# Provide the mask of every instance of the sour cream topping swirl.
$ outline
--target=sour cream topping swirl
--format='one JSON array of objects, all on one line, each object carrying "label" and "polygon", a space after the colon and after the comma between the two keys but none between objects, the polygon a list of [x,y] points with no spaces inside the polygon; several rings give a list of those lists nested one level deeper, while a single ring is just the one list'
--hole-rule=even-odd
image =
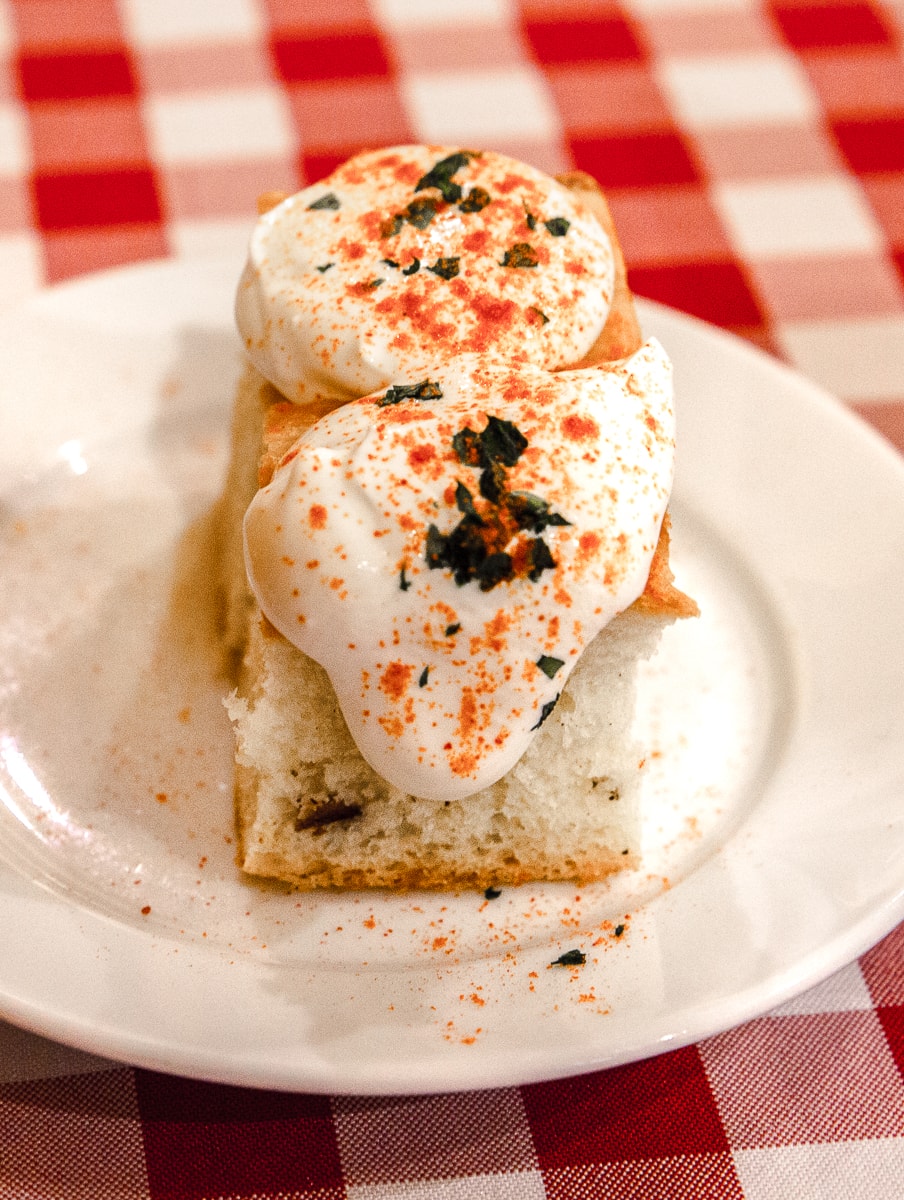
[{"label": "sour cream topping swirl", "polygon": [[670,364],[658,342],[650,341],[625,363],[557,373],[470,356],[336,409],[309,427],[247,510],[244,529],[247,570],[262,612],[285,637],[326,669],[359,751],[379,774],[406,792],[443,801],[465,796],[497,780],[516,763],[549,715],[582,650],[605,625],[643,592],[672,483],[674,422]]},{"label": "sour cream topping swirl", "polygon": [[608,316],[615,276],[613,249],[607,234],[574,194],[542,172],[500,154],[413,145],[366,153],[352,159],[323,181],[292,196],[260,217],[236,298],[236,320],[250,360],[292,402],[348,401],[403,379],[419,377],[440,360],[471,352],[556,370],[579,362],[595,342]]}]

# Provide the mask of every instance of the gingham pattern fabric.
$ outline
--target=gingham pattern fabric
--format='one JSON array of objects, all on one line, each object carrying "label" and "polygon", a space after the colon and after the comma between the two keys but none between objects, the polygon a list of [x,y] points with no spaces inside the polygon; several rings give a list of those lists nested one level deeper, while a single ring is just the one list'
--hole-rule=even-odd
[{"label": "gingham pattern fabric", "polygon": [[[0,4],[0,303],[14,303],[45,284],[95,269],[165,255],[241,252],[258,192],[311,182],[360,147],[417,139],[496,148],[554,171],[575,165],[593,173],[608,190],[636,291],[727,327],[772,350],[833,391],[904,449],[904,3],[863,0],[600,0],[11,0]],[[500,1200],[592,1197],[900,1200],[904,1193],[904,929],[784,1009],[719,1037],[653,1060],[572,1080],[472,1094],[384,1099],[279,1095],[185,1081],[104,1062],[0,1024],[0,1200],[353,1197],[359,1200]]]}]

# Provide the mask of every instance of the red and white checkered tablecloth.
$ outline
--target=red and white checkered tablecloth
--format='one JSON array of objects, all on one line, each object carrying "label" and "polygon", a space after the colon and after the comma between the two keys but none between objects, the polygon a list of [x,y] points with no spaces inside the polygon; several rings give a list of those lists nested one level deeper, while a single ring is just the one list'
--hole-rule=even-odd
[{"label": "red and white checkered tablecloth", "polygon": [[[4,0],[0,5],[0,304],[14,304],[48,283],[109,266],[170,255],[241,254],[258,192],[312,182],[360,147],[412,140],[494,147],[554,172],[575,165],[593,173],[608,191],[636,291],[733,330],[771,350],[840,396],[904,450],[904,2],[896,0],[291,0]],[[465,1094],[383,1099],[276,1094],[189,1081],[109,1063],[0,1024],[0,1199],[257,1198],[501,1200],[592,1197],[900,1200],[904,1193],[904,927],[880,945],[811,992],[746,1026],[652,1060],[559,1082]]]}]

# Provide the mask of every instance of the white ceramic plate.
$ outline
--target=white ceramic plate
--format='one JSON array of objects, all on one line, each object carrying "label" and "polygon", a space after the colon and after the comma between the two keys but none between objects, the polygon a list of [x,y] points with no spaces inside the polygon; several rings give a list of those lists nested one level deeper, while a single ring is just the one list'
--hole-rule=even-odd
[{"label": "white ceramic plate", "polygon": [[[0,1015],[62,1041],[136,1064],[228,1082],[313,1091],[416,1092],[529,1082],[629,1061],[711,1034],[784,1001],[863,951],[904,916],[904,686],[904,469],[898,457],[830,398],[750,348],[686,318],[645,303],[641,316],[675,357],[680,398],[680,471],[674,497],[674,560],[681,584],[700,600],[702,616],[671,629],[641,679],[638,724],[648,746],[642,869],[603,887],[535,886],[484,896],[295,895],[244,883],[231,862],[230,742],[209,619],[210,508],[222,478],[232,387],[240,364],[229,311],[238,262],[146,265],[46,292],[3,323],[0,335],[0,562]],[[587,954],[583,968],[548,967],[570,948]]]}]

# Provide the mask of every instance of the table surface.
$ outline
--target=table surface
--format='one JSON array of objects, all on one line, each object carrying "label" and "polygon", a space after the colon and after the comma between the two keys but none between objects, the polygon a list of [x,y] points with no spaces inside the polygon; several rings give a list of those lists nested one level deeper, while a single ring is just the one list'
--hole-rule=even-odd
[{"label": "table surface", "polygon": [[[635,290],[752,339],[831,390],[904,450],[904,3],[863,0],[612,0],[307,0],[6,0],[0,4],[0,303],[13,305],[49,283],[106,267],[163,257],[242,253],[258,192],[313,182],[361,146],[410,141],[490,147],[551,170],[583,167],[607,188]],[[0,1023],[0,1196],[36,1198],[371,1197],[717,1197],[899,1200],[904,1191],[904,936],[904,927],[809,993],[750,1024],[652,1060],[564,1081],[456,1095],[380,1098],[285,1095],[184,1080],[104,1061]]]}]

